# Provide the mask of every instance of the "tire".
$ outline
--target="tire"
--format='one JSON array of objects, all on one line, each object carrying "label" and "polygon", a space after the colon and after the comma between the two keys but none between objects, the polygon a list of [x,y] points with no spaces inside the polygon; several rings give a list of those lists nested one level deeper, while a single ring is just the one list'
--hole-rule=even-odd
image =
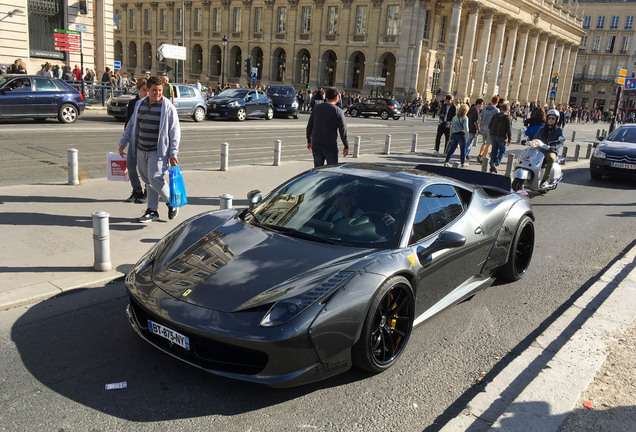
[{"label": "tire", "polygon": [[358,117],[359,115],[359,113],[357,109],[353,108],[350,111],[350,116],[353,117]]},{"label": "tire", "polygon": [[406,278],[399,276],[394,276],[383,283],[374,296],[365,319],[360,337],[352,349],[352,356],[353,362],[357,367],[370,372],[377,373],[384,371],[393,365],[401,355],[408,342],[413,326],[415,304],[412,287]]},{"label": "tire", "polygon": [[386,120],[389,118],[389,114],[388,111],[382,111],[380,115],[381,119]]},{"label": "tire", "polygon": [[272,120],[274,116],[274,111],[272,107],[268,107],[266,113],[265,119],[268,120]]},{"label": "tire", "polygon": [[237,120],[241,122],[245,120],[246,118],[246,113],[245,108],[241,107],[237,112]]},{"label": "tire", "polygon": [[512,187],[513,191],[518,192],[516,191],[524,190],[525,179],[519,179],[515,178],[512,183]]},{"label": "tire", "polygon": [[76,107],[70,104],[63,104],[58,112],[58,120],[62,123],[74,123],[79,115],[79,113]]},{"label": "tire", "polygon": [[516,281],[522,278],[525,274],[530,264],[534,247],[535,232],[533,223],[531,218],[527,215],[522,217],[517,227],[508,258],[508,262],[499,269],[499,276],[508,281]]},{"label": "tire", "polygon": [[401,118],[398,116],[394,116],[393,118],[394,120],[398,120]]},{"label": "tire", "polygon": [[196,122],[200,122],[204,120],[205,118],[205,110],[201,107],[197,107],[194,112],[192,116],[193,120]]},{"label": "tire", "polygon": [[594,170],[590,170],[590,175],[593,180],[601,180],[603,176],[602,175],[599,171]]}]

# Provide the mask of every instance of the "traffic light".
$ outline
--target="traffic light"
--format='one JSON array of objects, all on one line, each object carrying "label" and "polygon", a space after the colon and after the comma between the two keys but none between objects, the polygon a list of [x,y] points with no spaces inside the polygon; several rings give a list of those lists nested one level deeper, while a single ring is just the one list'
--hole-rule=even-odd
[{"label": "traffic light", "polygon": [[245,60],[246,68],[245,70],[247,75],[249,78],[251,75],[251,58],[248,58]]},{"label": "traffic light", "polygon": [[79,13],[82,14],[88,14],[88,0],[79,0]]}]

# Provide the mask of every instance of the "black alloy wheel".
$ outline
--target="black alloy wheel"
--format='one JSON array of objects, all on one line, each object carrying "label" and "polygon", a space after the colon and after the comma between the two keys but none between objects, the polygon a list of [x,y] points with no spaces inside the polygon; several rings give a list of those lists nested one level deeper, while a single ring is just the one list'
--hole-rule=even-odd
[{"label": "black alloy wheel", "polygon": [[357,109],[356,108],[352,108],[350,111],[350,116],[353,117],[358,117],[359,113]]},{"label": "black alloy wheel", "polygon": [[501,277],[509,281],[516,281],[522,278],[529,267],[532,257],[534,248],[535,232],[533,223],[531,218],[527,215],[522,217],[518,225],[511,247],[507,263],[501,268],[499,273]]},{"label": "black alloy wheel", "polygon": [[389,112],[385,110],[381,112],[380,116],[383,120],[387,120],[389,117]]}]

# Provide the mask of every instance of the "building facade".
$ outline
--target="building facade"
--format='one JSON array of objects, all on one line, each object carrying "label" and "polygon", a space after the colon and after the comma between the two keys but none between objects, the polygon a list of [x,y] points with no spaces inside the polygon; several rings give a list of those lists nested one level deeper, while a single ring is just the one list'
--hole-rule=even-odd
[{"label": "building facade", "polygon": [[80,65],[81,57],[79,53],[68,53],[54,50],[54,29],[76,30],[78,25],[82,28],[82,40],[84,67],[93,69],[97,72],[103,71],[106,66],[113,64],[113,25],[112,0],[92,0],[72,3],[64,0],[2,0],[0,4],[0,64],[9,65],[19,58],[26,64],[27,72],[34,74],[40,71],[45,62],[60,65],[67,65],[73,68],[75,64]]},{"label": "building facade", "polygon": [[173,60],[158,62],[155,56],[157,49],[162,43],[186,46],[187,59],[182,66],[187,81],[198,79],[212,85],[222,81],[246,85],[252,82],[246,67],[246,59],[257,70],[256,83],[261,85],[287,83],[298,88],[336,86],[348,92],[369,94],[374,88],[365,83],[369,77],[383,77],[385,85],[379,91],[393,94],[398,98],[410,98],[417,94],[429,99],[450,92],[463,100],[496,94],[515,102],[546,101],[552,88],[551,77],[558,72],[555,102],[567,102],[580,42],[583,35],[581,10],[577,3],[565,3],[561,0],[288,0],[198,0],[177,2],[144,0],[132,3],[116,0],[114,6],[116,21],[114,53],[127,73],[160,72],[175,65]]},{"label": "building facade", "polygon": [[[590,109],[597,109],[604,111],[614,109],[619,86],[616,82],[617,70],[621,68],[627,69],[627,77],[633,77],[636,70],[636,40],[634,30],[634,18],[636,14],[636,0],[589,1],[585,0],[580,3],[584,6],[583,29],[587,32],[581,39],[575,73],[569,101],[570,105]],[[629,93],[622,98],[629,106]]]}]

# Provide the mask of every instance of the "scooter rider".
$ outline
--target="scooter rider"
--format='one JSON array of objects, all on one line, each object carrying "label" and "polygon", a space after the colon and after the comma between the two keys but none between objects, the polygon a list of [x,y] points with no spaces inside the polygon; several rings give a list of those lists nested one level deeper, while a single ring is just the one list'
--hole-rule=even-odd
[{"label": "scooter rider", "polygon": [[[563,130],[556,125],[560,117],[560,113],[555,109],[550,109],[548,112],[546,117],[547,121],[545,125],[538,130],[534,138],[540,140],[544,143],[550,145],[550,149],[539,148],[538,150],[544,154],[546,165],[542,181],[542,184],[547,183],[553,165],[562,146],[562,142],[558,141],[563,134]],[[556,142],[559,144],[554,144]]]}]

